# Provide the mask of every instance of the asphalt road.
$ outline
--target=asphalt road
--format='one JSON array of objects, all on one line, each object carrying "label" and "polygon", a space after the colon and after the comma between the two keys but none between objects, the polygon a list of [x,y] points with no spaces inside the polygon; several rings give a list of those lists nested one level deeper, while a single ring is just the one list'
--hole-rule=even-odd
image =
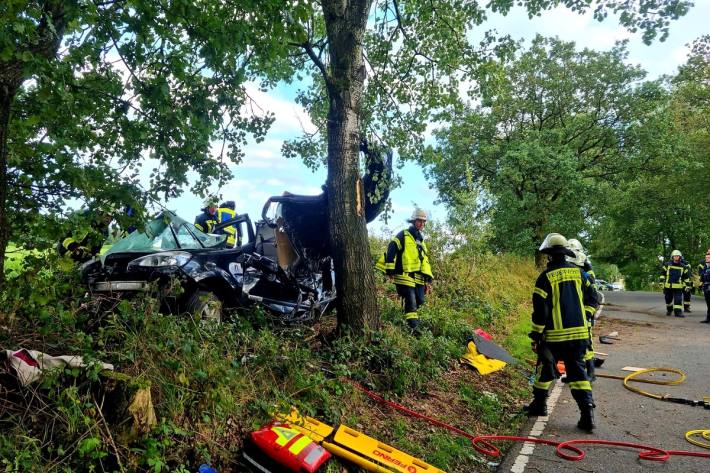
[{"label": "asphalt road", "polygon": [[[662,294],[642,292],[606,292],[606,304],[594,330],[596,336],[617,330],[620,339],[612,345],[600,344],[595,337],[595,349],[608,354],[605,363],[598,373],[621,375],[630,374],[623,367],[671,367],[680,369],[687,373],[687,380],[679,386],[657,386],[649,384],[635,384],[641,388],[655,393],[693,399],[710,396],[710,324],[699,324],[705,317],[705,301],[694,295],[692,302],[693,313],[681,318],[665,316],[665,305]],[[597,428],[592,435],[576,429],[579,412],[567,386],[552,390],[549,406],[551,416],[529,419],[520,435],[531,435],[557,441],[575,439],[604,439],[646,444],[669,450],[684,450],[706,453],[710,451],[688,443],[683,436],[687,430],[710,429],[710,410],[661,401],[639,395],[624,388],[620,380],[599,378],[593,386],[596,409]],[[658,471],[673,473],[710,473],[710,459],[672,456],[665,464],[637,459],[637,451],[596,446],[583,446],[588,455],[581,461],[570,462],[557,457],[553,447],[516,444],[499,467],[497,472],[543,472],[628,473]],[[676,375],[655,373],[648,375],[656,379],[669,379]],[[559,397],[552,405],[556,393]]]}]

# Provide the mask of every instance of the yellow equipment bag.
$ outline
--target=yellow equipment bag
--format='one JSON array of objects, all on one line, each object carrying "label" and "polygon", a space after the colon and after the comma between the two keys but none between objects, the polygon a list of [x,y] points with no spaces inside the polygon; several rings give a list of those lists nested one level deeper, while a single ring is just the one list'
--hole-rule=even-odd
[{"label": "yellow equipment bag", "polygon": [[479,371],[480,375],[486,375],[499,370],[506,366],[505,362],[499,360],[491,359],[479,353],[474,342],[470,340],[467,346],[467,351],[460,359],[461,362],[472,366]]}]

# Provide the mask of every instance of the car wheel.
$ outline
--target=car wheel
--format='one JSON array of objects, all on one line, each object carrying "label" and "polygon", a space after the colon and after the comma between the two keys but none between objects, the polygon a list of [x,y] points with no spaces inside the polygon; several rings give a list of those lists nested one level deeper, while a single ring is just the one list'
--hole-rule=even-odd
[{"label": "car wheel", "polygon": [[201,290],[197,290],[190,298],[187,303],[186,309],[188,313],[199,316],[200,320],[206,323],[211,323],[220,324],[222,321],[222,315],[223,303],[214,293]]}]

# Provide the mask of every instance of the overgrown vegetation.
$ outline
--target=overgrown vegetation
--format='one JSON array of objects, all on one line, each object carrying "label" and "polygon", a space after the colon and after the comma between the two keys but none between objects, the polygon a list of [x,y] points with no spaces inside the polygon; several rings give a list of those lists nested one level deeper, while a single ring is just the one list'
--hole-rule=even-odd
[{"label": "overgrown vegetation", "polygon": [[[0,399],[0,464],[5,472],[48,471],[192,471],[202,462],[237,472],[241,445],[247,433],[268,421],[274,411],[285,411],[292,406],[327,423],[349,425],[451,472],[484,471],[486,463],[465,440],[375,404],[345,381],[350,378],[401,403],[473,432],[511,432],[516,428],[522,398],[527,394],[527,379],[512,367],[484,378],[457,362],[474,327],[483,327],[523,359],[530,357],[526,338],[529,294],[535,271],[530,261],[507,255],[483,255],[463,247],[452,249],[448,237],[432,231],[432,259],[437,277],[433,293],[421,313],[426,329],[421,337],[413,338],[405,328],[395,290],[382,279],[377,287],[383,314],[381,329],[367,338],[331,337],[336,321],[330,315],[313,327],[278,327],[266,325],[259,310],[235,314],[231,323],[209,327],[187,316],[160,315],[157,302],[151,295],[135,300],[88,302],[76,273],[61,271],[59,260],[28,255],[22,272],[14,273],[1,297],[0,346],[9,349],[23,347],[53,354],[79,354],[91,364],[88,370],[67,369],[45,376],[41,383],[21,389],[10,375],[3,377]],[[145,435],[132,435],[116,412],[119,408],[112,390],[115,380],[99,372],[97,361],[110,362],[135,386],[150,389],[158,423]],[[342,471],[333,461],[327,471]]]}]

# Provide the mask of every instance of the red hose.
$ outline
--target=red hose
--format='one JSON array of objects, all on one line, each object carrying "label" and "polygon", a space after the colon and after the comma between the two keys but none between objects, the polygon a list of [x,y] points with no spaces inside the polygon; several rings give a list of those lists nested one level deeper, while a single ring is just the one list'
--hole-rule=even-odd
[{"label": "red hose", "polygon": [[581,461],[586,455],[585,451],[577,447],[577,445],[600,445],[621,447],[639,450],[638,459],[659,462],[665,462],[672,456],[682,456],[706,458],[710,459],[710,453],[706,453],[677,450],[665,450],[647,445],[618,441],[575,439],[564,441],[555,441],[530,437],[491,435],[483,435],[475,436],[463,430],[415,411],[395,402],[387,400],[381,396],[365,388],[353,380],[344,379],[356,388],[374,400],[391,407],[410,416],[424,420],[431,424],[458,434],[471,440],[473,447],[480,453],[493,457],[501,457],[501,451],[490,442],[499,441],[509,441],[526,442],[549,445],[556,447],[556,453],[559,457],[571,461]]}]

